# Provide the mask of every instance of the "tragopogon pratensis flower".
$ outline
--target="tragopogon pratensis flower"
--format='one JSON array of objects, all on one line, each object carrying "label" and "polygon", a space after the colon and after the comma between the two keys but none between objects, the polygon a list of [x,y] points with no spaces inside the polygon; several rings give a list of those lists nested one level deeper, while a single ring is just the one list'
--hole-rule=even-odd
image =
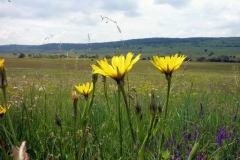
[{"label": "tragopogon pratensis flower", "polygon": [[[7,111],[7,110],[4,106],[3,108],[0,104],[0,116],[3,116]],[[8,105],[8,110],[10,107],[10,105]]]},{"label": "tragopogon pratensis flower", "polygon": [[171,78],[172,73],[178,69],[186,57],[187,56],[183,55],[178,56],[178,54],[174,54],[176,55],[162,57],[154,56],[153,57],[150,61],[154,66],[167,76],[170,76]]},{"label": "tragopogon pratensis flower", "polygon": [[88,82],[85,84],[80,85],[80,83],[77,87],[75,84],[76,89],[83,95],[84,95],[86,100],[88,98],[88,96],[92,90],[93,88],[93,84],[91,81],[90,83]]},{"label": "tragopogon pratensis flower", "polygon": [[94,70],[93,74],[97,74],[97,73],[107,77],[110,77],[117,81],[117,83],[124,80],[124,76],[131,70],[133,66],[140,58],[141,54],[138,54],[133,60],[133,53],[129,52],[126,56],[126,58],[125,59],[124,55],[117,56],[113,56],[111,60],[111,65],[110,65],[105,57],[104,60],[98,60],[97,62],[99,66],[95,65],[92,65],[92,69]]},{"label": "tragopogon pratensis flower", "polygon": [[0,59],[0,88],[6,88],[8,84],[7,85],[6,71],[4,64],[4,59]]},{"label": "tragopogon pratensis flower", "polygon": [[1,68],[4,62],[4,59],[0,59],[0,66]]}]

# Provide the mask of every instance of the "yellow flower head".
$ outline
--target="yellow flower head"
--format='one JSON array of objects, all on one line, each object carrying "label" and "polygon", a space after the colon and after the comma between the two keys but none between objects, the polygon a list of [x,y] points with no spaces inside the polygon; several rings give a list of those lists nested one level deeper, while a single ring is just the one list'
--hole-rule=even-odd
[{"label": "yellow flower head", "polygon": [[76,89],[83,95],[84,95],[87,100],[88,96],[92,90],[93,88],[93,83],[92,82],[90,83],[88,82],[85,84],[80,85],[80,83],[77,87],[75,84]]},{"label": "yellow flower head", "polygon": [[105,57],[104,60],[98,60],[97,62],[99,66],[95,65],[92,65],[93,73],[93,74],[97,74],[97,73],[107,77],[110,77],[119,82],[122,80],[124,80],[124,76],[131,70],[133,65],[140,59],[141,54],[138,54],[133,60],[133,53],[129,52],[126,56],[126,58],[122,55],[118,56],[114,56],[111,60],[111,65],[110,65]]},{"label": "yellow flower head", "polygon": [[0,68],[2,68],[3,67],[4,59],[0,59]]},{"label": "yellow flower head", "polygon": [[[0,116],[3,116],[7,111],[7,110],[4,106],[3,108],[0,104]],[[8,110],[10,107],[10,105],[8,105]]]},{"label": "yellow flower head", "polygon": [[163,57],[153,56],[153,57],[150,61],[154,66],[167,76],[169,75],[169,76],[173,75],[171,74],[178,69],[186,57],[185,55],[180,55],[178,58],[178,54],[175,54],[175,55]]},{"label": "yellow flower head", "polygon": [[7,82],[6,71],[4,64],[4,59],[0,59],[0,80],[1,78],[0,83],[0,88],[6,88],[8,84]]}]

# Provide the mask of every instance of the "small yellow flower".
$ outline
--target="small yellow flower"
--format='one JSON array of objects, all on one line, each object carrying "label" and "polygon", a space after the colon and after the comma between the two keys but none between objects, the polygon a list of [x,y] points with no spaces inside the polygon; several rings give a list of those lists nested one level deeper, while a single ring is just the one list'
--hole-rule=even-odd
[{"label": "small yellow flower", "polygon": [[154,58],[149,61],[158,69],[167,76],[169,75],[169,76],[173,75],[171,74],[178,69],[186,57],[185,55],[180,55],[178,58],[178,54],[175,54],[175,55],[163,57],[154,56],[152,57]]},{"label": "small yellow flower", "polygon": [[92,90],[93,88],[93,83],[92,82],[90,83],[88,82],[85,84],[80,85],[80,83],[77,87],[75,84],[76,89],[83,95],[84,95],[87,100],[88,96]]},{"label": "small yellow flower", "polygon": [[4,64],[4,59],[0,59],[0,80],[1,78],[0,83],[0,88],[6,88],[8,84],[7,82],[6,71]]},{"label": "small yellow flower", "polygon": [[4,61],[4,59],[0,59],[0,67],[2,68]]},{"label": "small yellow flower", "polygon": [[94,70],[93,74],[97,74],[97,73],[107,77],[110,77],[119,82],[122,80],[124,80],[124,76],[131,70],[133,66],[140,58],[141,54],[138,54],[133,60],[133,53],[129,52],[126,56],[126,58],[122,55],[118,56],[114,56],[111,60],[111,65],[110,65],[105,57],[104,60],[98,60],[97,62],[99,66],[95,65],[92,65],[92,69]]},{"label": "small yellow flower", "polygon": [[[3,108],[0,104],[0,116],[3,116],[7,111],[7,110],[4,106]],[[10,107],[10,105],[8,105],[8,110]]]}]

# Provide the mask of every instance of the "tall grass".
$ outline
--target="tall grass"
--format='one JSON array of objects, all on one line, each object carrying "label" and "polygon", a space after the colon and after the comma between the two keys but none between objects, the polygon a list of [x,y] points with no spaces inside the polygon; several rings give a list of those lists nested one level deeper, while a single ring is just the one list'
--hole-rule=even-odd
[{"label": "tall grass", "polygon": [[[31,159],[76,159],[81,139],[83,135],[81,128],[81,119],[86,102],[84,96],[79,95],[78,104],[78,115],[74,125],[74,109],[71,91],[75,90],[74,85],[91,80],[91,71],[90,64],[94,62],[79,59],[76,65],[76,59],[53,60],[39,59],[35,60],[29,59],[18,61],[14,59],[5,59],[8,81],[7,98],[12,107],[8,110],[16,134],[17,144],[14,144],[10,127],[6,115],[0,117],[0,158],[6,153],[7,157],[11,160],[12,145],[19,146],[23,140],[27,142],[27,153]],[[188,69],[183,72],[183,67],[173,75],[172,81],[166,130],[163,140],[164,151],[162,157],[166,159],[187,159],[196,143],[199,143],[193,159],[236,159],[240,157],[239,138],[240,134],[239,103],[240,95],[239,74],[236,63],[233,71],[232,64],[213,64],[207,63],[201,64],[189,62]],[[118,105],[118,93],[117,86],[113,80],[106,78],[106,87],[99,76],[96,86],[95,96],[87,125],[82,159],[120,159]],[[125,81],[125,88],[130,109],[132,123],[135,135],[137,135],[137,119],[135,113],[136,101],[136,92],[142,115],[141,119],[145,136],[147,133],[150,114],[151,91],[153,90],[157,101],[163,106],[166,100],[167,84],[165,76],[151,66],[149,61],[139,61],[129,73]],[[139,142],[133,143],[130,129],[128,125],[128,118],[126,114],[122,114],[122,159],[137,159],[139,148]],[[146,159],[156,159],[158,153],[160,134],[159,130],[155,130],[151,135],[145,149]],[[123,113],[125,112],[123,99],[120,99],[120,105]],[[30,61],[36,61],[29,65]]]}]

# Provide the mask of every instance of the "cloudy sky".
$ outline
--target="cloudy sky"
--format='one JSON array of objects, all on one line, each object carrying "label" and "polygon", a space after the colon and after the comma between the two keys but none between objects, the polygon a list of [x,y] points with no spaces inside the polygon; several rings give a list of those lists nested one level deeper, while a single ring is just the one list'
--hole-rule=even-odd
[{"label": "cloudy sky", "polygon": [[[9,0],[0,0],[0,45],[11,44],[29,44],[40,45],[44,43],[73,43],[88,43],[90,38],[90,42],[103,42],[142,38],[157,37],[175,37],[179,38],[192,37],[240,37],[240,0]],[[110,20],[102,19],[101,16],[110,18]],[[117,25],[119,26],[122,34],[120,34]]]}]

